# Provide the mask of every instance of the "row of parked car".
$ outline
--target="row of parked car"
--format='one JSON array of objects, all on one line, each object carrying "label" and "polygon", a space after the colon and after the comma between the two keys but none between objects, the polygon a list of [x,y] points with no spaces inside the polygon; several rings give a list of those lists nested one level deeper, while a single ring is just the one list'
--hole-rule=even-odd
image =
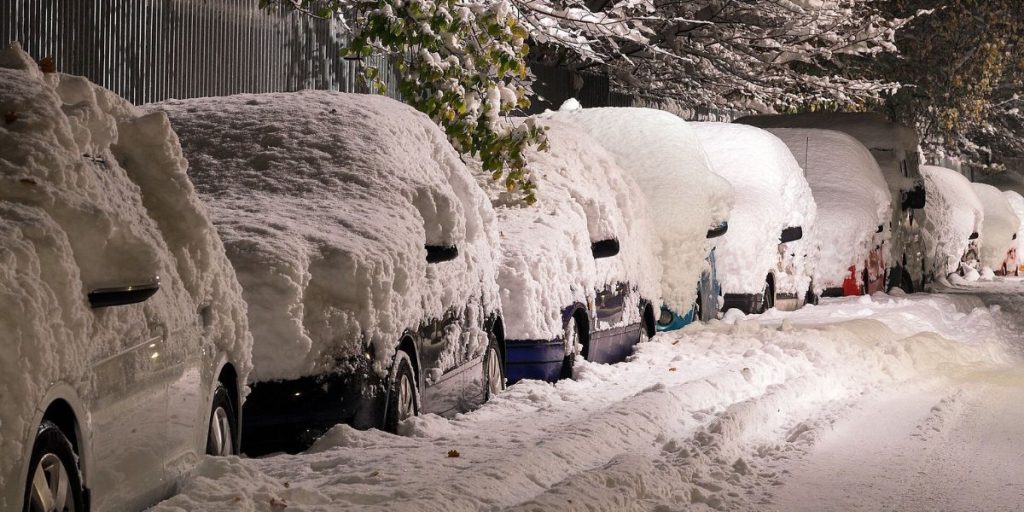
[{"label": "row of parked car", "polygon": [[1017,199],[969,182],[952,170],[920,165],[916,134],[873,114],[812,114],[747,117],[732,123],[690,123],[668,112],[639,108],[581,108],[572,101],[557,112],[512,121],[518,129],[543,125],[549,143],[526,154],[538,201],[531,206],[456,152],[436,124],[412,109],[388,98],[321,91],[174,100],[138,108],[80,78],[42,73],[16,46],[0,55],[0,105],[7,114],[0,135],[5,154],[0,160],[0,328],[6,349],[1,364],[0,451],[15,454],[0,461],[0,510],[140,509],[167,495],[202,455],[300,450],[337,423],[396,431],[414,414],[467,412],[519,380],[570,378],[578,361],[621,362],[642,339],[735,309],[748,313],[797,308],[825,297],[924,288],[933,279],[993,270],[1016,274]]}]

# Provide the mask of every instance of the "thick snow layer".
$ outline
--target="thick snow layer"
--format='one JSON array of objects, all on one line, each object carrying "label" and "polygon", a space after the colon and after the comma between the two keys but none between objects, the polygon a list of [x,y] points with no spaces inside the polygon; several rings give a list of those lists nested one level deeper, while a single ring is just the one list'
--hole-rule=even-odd
[{"label": "thick snow layer", "polygon": [[1004,194],[1012,209],[1020,222],[1020,226],[1017,233],[1016,259],[1016,263],[1018,267],[1024,263],[1024,251],[1020,245],[1024,238],[1024,196],[1012,190],[1005,190]]},{"label": "thick snow layer", "polygon": [[[819,291],[825,288],[840,286],[849,273],[849,266],[856,266],[858,272],[863,269],[869,254],[879,241],[876,236],[877,227],[888,225],[891,214],[891,196],[877,163],[865,146],[850,135],[832,130],[793,128],[777,128],[768,130],[784,142],[803,169],[817,207],[817,214],[813,233],[819,254],[813,265],[814,284]],[[883,257],[888,261],[888,244],[883,244]]]},{"label": "thick snow layer", "polygon": [[578,124],[614,156],[617,162],[639,185],[655,223],[655,230],[662,243],[657,254],[663,268],[663,296],[666,305],[678,312],[688,311],[694,302],[701,272],[708,266],[705,260],[710,249],[706,236],[708,229],[728,220],[733,201],[733,191],[728,182],[710,171],[710,164],[691,126],[676,116],[662,111],[640,108],[604,108],[578,109],[568,102],[560,112],[544,114],[551,118]]},{"label": "thick snow layer", "polygon": [[961,260],[968,248],[971,234],[976,232],[981,233],[984,216],[984,209],[969,180],[958,172],[946,168],[926,165],[921,167],[928,196],[925,211],[927,220],[923,231],[928,261],[934,262],[936,274],[947,274],[957,271]]},{"label": "thick snow layer", "polygon": [[[207,353],[229,352],[243,383],[249,373],[251,342],[241,290],[219,240],[186,175],[181,150],[164,114],[142,114],[126,101],[80,77],[41,73],[28,55],[15,45],[0,52],[0,109],[7,118],[0,128],[0,297],[0,327],[3,349],[0,353],[0,454],[0,488],[16,485],[6,479],[34,425],[29,424],[46,393],[57,383],[66,383],[88,402],[94,389],[90,366],[133,345],[158,323],[167,326],[167,357],[183,353],[183,346],[202,346]],[[95,289],[151,282],[156,275],[160,278],[161,290],[142,305],[91,310],[85,295]],[[202,329],[196,312],[205,308],[207,327]]]},{"label": "thick snow layer", "polygon": [[735,122],[766,128],[815,128],[841,131],[854,137],[867,147],[876,158],[894,198],[898,198],[900,190],[909,190],[913,188],[913,175],[908,178],[901,167],[900,162],[904,160],[916,160],[919,142],[916,132],[911,129],[888,121],[882,115],[875,113],[829,113],[817,112],[811,113],[784,115],[756,115],[741,118]]},{"label": "thick snow layer", "polygon": [[[776,291],[803,294],[810,286],[810,270],[805,257],[813,248],[816,207],[811,189],[800,166],[784,142],[767,131],[746,125],[719,123],[690,123],[695,129],[716,173],[730,182],[735,192],[735,203],[730,216],[729,230],[718,243],[717,252],[718,275],[724,293],[760,294],[765,285],[766,276],[771,272],[776,272]],[[799,227],[803,229],[803,239],[780,248],[780,234],[786,227]],[[797,255],[785,269],[778,269],[784,250]]]},{"label": "thick snow layer", "polygon": [[[189,173],[209,208],[243,288],[254,338],[255,380],[295,378],[331,370],[337,359],[358,355],[372,347],[377,372],[386,371],[403,331],[453,310],[477,319],[498,309],[498,297],[492,260],[496,242],[491,205],[436,124],[406,105],[384,97],[317,91],[167,101],[149,108],[168,112],[190,163]],[[460,255],[452,261],[427,265],[424,245],[457,246]],[[469,350],[472,356],[486,348],[486,334],[479,329],[466,333],[467,343],[450,343],[451,350]],[[454,351],[443,358],[445,369],[456,363]]]},{"label": "thick snow layer", "polygon": [[[529,150],[526,157],[536,191],[537,203],[523,207],[509,200],[507,191],[480,171],[480,182],[494,199],[502,255],[497,271],[507,339],[555,339],[563,334],[561,310],[575,303],[592,305],[596,291],[621,283],[629,283],[646,299],[657,305],[660,301],[661,263],[655,256],[660,246],[638,187],[622,170],[611,156],[577,126],[552,120],[538,120],[547,130],[549,149],[545,151]],[[608,239],[620,240],[620,253],[616,256],[594,260],[591,243]],[[634,314],[622,320],[635,323],[640,319]],[[628,311],[640,311],[635,306]]]},{"label": "thick snow layer", "polygon": [[[914,456],[944,445],[939,411],[916,432],[914,420],[929,417],[930,407],[952,405],[937,398],[919,415],[894,407],[853,431],[834,427],[849,418],[858,418],[860,409],[940,382],[940,395],[953,394],[973,376],[992,373],[995,386],[1020,392],[1019,358],[1008,345],[1016,340],[1014,312],[984,305],[976,296],[918,295],[902,299],[883,295],[834,300],[796,312],[745,317],[732,324],[715,321],[664,334],[640,346],[631,361],[615,365],[582,364],[577,380],[520,382],[476,411],[450,420],[431,415],[410,420],[407,437],[337,426],[307,453],[258,459],[208,458],[181,494],[159,505],[155,511],[256,510],[326,511],[342,509],[408,511],[547,510],[643,511],[658,510],[806,510],[793,506],[776,506],[775,494],[787,492],[787,480],[805,458],[833,439],[873,432],[891,419],[908,420],[910,430],[930,437],[907,436],[887,446],[895,456]],[[959,480],[1009,482],[1011,486],[995,490],[999,510],[1012,510],[1019,501],[1019,427],[1007,420],[998,438],[1010,464],[987,473],[981,463],[975,473],[952,475]],[[905,477],[918,478],[918,468],[910,467],[884,483],[891,494],[910,498],[916,491],[902,486]],[[869,460],[820,472],[818,478],[839,485],[843,475],[861,466],[879,470]],[[927,466],[931,478],[943,479],[945,459]],[[1002,410],[1018,412],[1010,420],[1019,418],[1019,401],[1006,401]],[[966,451],[950,460],[970,464],[975,452]],[[956,511],[978,510],[994,503],[986,500]],[[891,501],[874,502],[857,510],[878,510]],[[995,438],[980,436],[975,443],[982,446]],[[809,510],[834,510],[823,505]],[[932,510],[941,506],[904,509]]]},{"label": "thick snow layer", "polygon": [[1005,195],[998,189],[990,185],[978,183],[972,183],[973,188],[984,209],[984,217],[980,237],[980,257],[982,266],[997,269],[1001,268],[1009,249],[1016,246],[1016,242],[1013,238],[1020,228],[1021,221],[1015,213]]}]

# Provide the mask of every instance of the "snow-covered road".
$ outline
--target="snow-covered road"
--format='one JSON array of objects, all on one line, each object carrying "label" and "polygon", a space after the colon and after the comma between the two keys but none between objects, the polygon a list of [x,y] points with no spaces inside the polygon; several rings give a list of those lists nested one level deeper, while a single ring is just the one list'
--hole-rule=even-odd
[{"label": "snow-covered road", "polygon": [[613,366],[582,365],[574,381],[519,383],[479,410],[450,420],[428,415],[408,422],[402,436],[338,426],[307,453],[254,459],[207,459],[179,495],[158,506],[156,510],[539,510],[930,510],[1019,510],[1024,504],[1024,400],[1024,282],[1003,282],[959,286],[947,294],[837,299],[796,312],[727,319],[665,335],[641,345],[631,361]]}]

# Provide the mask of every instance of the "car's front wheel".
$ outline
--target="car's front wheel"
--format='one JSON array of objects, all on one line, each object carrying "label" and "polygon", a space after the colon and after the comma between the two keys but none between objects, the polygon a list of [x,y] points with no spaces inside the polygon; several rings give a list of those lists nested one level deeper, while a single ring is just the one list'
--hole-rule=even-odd
[{"label": "car's front wheel", "polygon": [[231,396],[227,389],[222,383],[218,383],[213,398],[209,426],[206,453],[209,455],[220,456],[235,455],[239,452],[235,442],[237,429],[237,415]]},{"label": "car's front wheel", "polygon": [[29,512],[76,512],[85,510],[80,473],[73,448],[69,440],[55,424],[45,420],[38,429],[30,462],[29,476],[26,486],[24,511]]},{"label": "car's front wheel", "polygon": [[578,324],[575,317],[570,317],[566,325],[564,335],[564,355],[560,378],[566,379],[572,377],[576,358],[579,350],[580,336]]},{"label": "car's front wheel", "polygon": [[404,421],[416,415],[418,411],[416,400],[416,383],[410,357],[402,350],[398,350],[395,357],[394,370],[389,385],[387,408],[385,415],[385,429],[390,432],[397,433],[399,424]]},{"label": "car's front wheel", "polygon": [[485,400],[489,401],[496,395],[505,389],[505,373],[497,340],[493,335],[489,335],[489,343],[485,357],[484,364],[485,392],[486,392]]}]

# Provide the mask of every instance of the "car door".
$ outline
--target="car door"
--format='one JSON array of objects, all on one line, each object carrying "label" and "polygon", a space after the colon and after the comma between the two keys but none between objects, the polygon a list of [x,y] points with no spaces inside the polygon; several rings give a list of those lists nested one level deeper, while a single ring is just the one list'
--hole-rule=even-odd
[{"label": "car door", "polygon": [[463,382],[460,372],[464,357],[461,348],[463,335],[458,312],[450,310],[441,318],[431,320],[424,324],[419,331],[418,349],[422,371],[421,388],[423,392],[421,403],[421,412],[449,415],[459,412],[463,396]]},{"label": "car door", "polygon": [[[141,509],[164,497],[169,488],[164,468],[166,448],[167,381],[161,373],[165,366],[165,350],[169,333],[167,325],[154,309],[146,308],[145,321],[133,323],[115,334],[117,347],[106,356],[91,363],[95,379],[95,388],[91,409],[92,454],[95,458],[94,473],[90,478],[95,509]],[[95,315],[111,315],[114,308],[94,310]],[[145,308],[141,303],[115,308]]]},{"label": "car door", "polygon": [[210,306],[204,304],[197,312],[194,325],[181,326],[170,335],[167,350],[167,365],[166,369],[168,385],[167,409],[167,444],[166,469],[169,479],[174,480],[185,475],[205,452],[209,424],[207,418],[211,406],[206,402],[212,390],[213,376],[207,371],[205,354],[215,353],[211,343],[203,338],[211,320]]}]

